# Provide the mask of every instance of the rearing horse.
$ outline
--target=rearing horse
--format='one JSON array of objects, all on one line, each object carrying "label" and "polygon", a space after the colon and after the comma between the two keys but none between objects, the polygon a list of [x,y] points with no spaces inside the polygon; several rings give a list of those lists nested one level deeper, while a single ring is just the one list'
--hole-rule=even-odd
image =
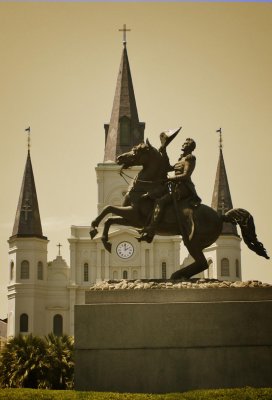
[{"label": "rearing horse", "polygon": [[[147,221],[153,210],[154,201],[149,198],[144,198],[141,196],[151,190],[160,190],[160,186],[167,182],[167,167],[163,155],[147,141],[132,148],[132,150],[119,156],[116,161],[124,169],[134,166],[142,166],[142,170],[138,174],[129,188],[122,206],[117,206],[107,205],[91,224],[90,236],[93,239],[98,232],[96,228],[105,216],[110,213],[117,215],[108,218],[105,222],[101,239],[107,251],[111,252],[111,244],[108,239],[109,228],[113,224],[142,228],[147,225]],[[223,222],[235,224],[239,224],[243,238],[248,247],[259,255],[269,259],[263,244],[257,240],[253,218],[249,212],[243,209],[233,209],[221,216],[209,206],[201,204],[194,211],[193,219],[194,221],[194,232],[190,241],[186,240],[184,244],[195,261],[187,267],[180,269],[172,274],[171,279],[176,279],[189,278],[203,271],[208,268],[208,264],[203,252],[204,249],[214,243],[222,232]],[[180,207],[177,209],[174,204],[170,204],[165,207],[165,211],[156,231],[156,235],[182,235],[178,218],[183,217],[184,208]],[[181,215],[177,216],[178,209]]]}]

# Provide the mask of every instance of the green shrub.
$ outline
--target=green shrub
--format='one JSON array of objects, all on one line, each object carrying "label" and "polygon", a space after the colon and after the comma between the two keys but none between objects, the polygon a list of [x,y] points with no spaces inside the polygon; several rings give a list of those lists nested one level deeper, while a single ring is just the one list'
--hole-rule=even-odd
[{"label": "green shrub", "polygon": [[44,379],[45,369],[44,370],[43,360],[46,353],[46,348],[45,341],[41,338],[30,335],[26,336],[20,335],[9,340],[6,344],[0,355],[0,383],[1,387],[12,387],[23,388],[21,387],[37,388]]},{"label": "green shrub", "polygon": [[67,335],[60,336],[56,336],[50,333],[46,338],[46,354],[45,358],[44,363],[46,367],[47,375],[46,373],[47,382],[46,387],[52,389],[72,389],[74,385],[74,371],[73,348],[73,338]]},{"label": "green shrub", "polygon": [[58,337],[51,334],[44,338],[35,336],[31,335],[19,335],[9,340],[6,344],[0,355],[0,387],[5,388],[35,388],[58,389],[73,389],[74,366],[73,355],[73,339],[66,335]]}]

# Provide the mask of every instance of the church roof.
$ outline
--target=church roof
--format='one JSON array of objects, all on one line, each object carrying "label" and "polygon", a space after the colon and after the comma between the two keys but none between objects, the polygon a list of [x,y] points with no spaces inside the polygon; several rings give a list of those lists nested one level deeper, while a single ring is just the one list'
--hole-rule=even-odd
[{"label": "church roof", "polygon": [[144,135],[145,123],[139,122],[138,114],[133,85],[130,68],[126,46],[126,43],[124,43],[120,66],[118,74],[116,87],[111,116],[110,123],[104,125],[105,131],[105,143],[104,162],[115,162],[117,156],[130,150],[134,145],[138,144],[144,140]]},{"label": "church roof", "polygon": [[27,157],[22,184],[15,219],[12,235],[12,237],[35,237],[45,239],[47,238],[43,236],[42,229],[37,196],[31,160],[29,149],[28,152]]},{"label": "church roof", "polygon": [[[222,148],[222,145],[220,145],[219,159],[218,162],[213,193],[212,199],[212,203],[211,205],[213,209],[217,211],[219,215],[223,215],[225,213],[229,210],[233,208],[233,206],[229,187],[226,169],[225,166]],[[238,235],[237,231],[236,226],[230,223],[225,223],[224,221],[222,232],[221,234]]]}]

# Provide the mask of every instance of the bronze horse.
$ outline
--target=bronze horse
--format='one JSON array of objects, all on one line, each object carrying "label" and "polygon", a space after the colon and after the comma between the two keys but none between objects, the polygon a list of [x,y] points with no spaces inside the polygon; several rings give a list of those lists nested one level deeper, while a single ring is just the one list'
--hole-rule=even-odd
[{"label": "bronze horse", "polygon": [[[146,143],[142,143],[132,148],[132,150],[117,157],[117,163],[122,166],[122,170],[134,166],[142,166],[142,169],[131,184],[126,195],[122,206],[117,206],[107,205],[91,224],[90,236],[93,239],[98,232],[96,228],[105,216],[110,213],[116,215],[108,218],[105,222],[101,240],[108,251],[111,252],[111,244],[108,239],[109,228],[113,224],[142,228],[147,225],[148,219],[152,212],[155,201],[141,196],[146,193],[167,183],[167,169],[165,163],[165,159],[161,153],[155,148],[154,148],[147,139]],[[193,219],[194,221],[194,232],[191,240],[184,242],[190,254],[195,260],[192,264],[173,273],[170,279],[176,279],[189,278],[203,271],[208,268],[207,261],[203,253],[203,249],[215,242],[221,233],[224,222],[235,224],[239,224],[243,238],[248,247],[259,255],[268,259],[269,258],[264,247],[257,239],[253,218],[248,211],[239,208],[230,210],[226,214],[221,216],[212,208],[201,203],[194,211]],[[172,203],[166,206],[162,220],[159,224],[156,234],[161,235],[181,235],[181,231],[177,216],[177,209]],[[180,207],[180,215],[179,219],[183,217],[184,208]]]}]

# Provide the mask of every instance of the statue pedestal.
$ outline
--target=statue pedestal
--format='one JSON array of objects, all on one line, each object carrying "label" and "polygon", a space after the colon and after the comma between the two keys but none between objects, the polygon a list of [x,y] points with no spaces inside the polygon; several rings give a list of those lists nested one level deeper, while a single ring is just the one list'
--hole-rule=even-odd
[{"label": "statue pedestal", "polygon": [[175,392],[207,388],[224,388],[249,386],[262,387],[271,387],[272,365],[272,287],[256,288],[184,289],[91,291],[86,294],[86,304],[75,306],[75,386],[77,390],[160,393]]}]

